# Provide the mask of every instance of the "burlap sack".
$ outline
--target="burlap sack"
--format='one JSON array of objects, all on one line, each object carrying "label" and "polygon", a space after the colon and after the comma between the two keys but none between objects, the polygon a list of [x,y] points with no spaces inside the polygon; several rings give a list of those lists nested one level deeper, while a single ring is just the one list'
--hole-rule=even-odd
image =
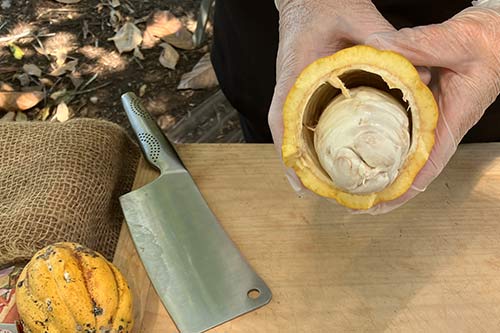
[{"label": "burlap sack", "polygon": [[16,262],[27,260],[39,249],[49,244],[59,241],[72,241],[81,243],[100,252],[108,258],[112,259],[118,238],[121,224],[123,220],[118,198],[131,189],[139,154],[139,149],[119,126],[105,121],[85,119],[77,119],[62,124],[43,122],[0,122],[0,267]]}]

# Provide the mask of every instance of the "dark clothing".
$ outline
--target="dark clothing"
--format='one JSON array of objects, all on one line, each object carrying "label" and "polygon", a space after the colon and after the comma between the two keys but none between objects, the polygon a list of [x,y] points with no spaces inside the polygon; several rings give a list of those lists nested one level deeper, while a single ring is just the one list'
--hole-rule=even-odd
[{"label": "dark clothing", "polygon": [[275,82],[275,64],[278,45],[278,13],[272,0],[216,0],[214,19],[214,41],[212,51],[212,61],[222,90],[234,108],[243,115],[242,120],[242,126],[247,142],[273,142],[267,121],[267,116],[274,90]]},{"label": "dark clothing", "polygon": [[[246,142],[273,142],[267,120],[267,116],[274,91],[276,68],[275,64],[278,45],[278,13],[272,0],[217,0],[215,5],[214,26],[214,40],[212,52],[212,61],[222,90],[230,102],[241,114],[240,118]],[[397,28],[425,25],[444,21],[470,5],[471,0],[379,0],[373,2],[385,18]],[[477,142],[500,141],[500,98],[488,109],[478,124],[467,133],[462,142]]]}]

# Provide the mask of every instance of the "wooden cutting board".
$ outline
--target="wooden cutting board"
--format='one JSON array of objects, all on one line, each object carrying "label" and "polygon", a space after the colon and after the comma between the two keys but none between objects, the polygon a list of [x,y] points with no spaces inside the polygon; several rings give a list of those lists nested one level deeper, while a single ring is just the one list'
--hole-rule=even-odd
[{"label": "wooden cutting board", "polygon": [[[314,196],[298,198],[288,184],[272,145],[184,145],[179,147],[179,153],[222,225],[254,268],[273,290],[273,299],[270,304],[210,331],[219,333],[260,332],[464,332],[500,332],[500,144],[479,144],[462,146],[440,177],[423,193],[401,208],[383,216],[354,215],[333,203]],[[115,262],[127,277],[134,292],[137,321],[134,332],[177,332],[149,281],[124,224],[116,255]],[[136,188],[154,179],[156,175],[143,161],[137,173]]]}]

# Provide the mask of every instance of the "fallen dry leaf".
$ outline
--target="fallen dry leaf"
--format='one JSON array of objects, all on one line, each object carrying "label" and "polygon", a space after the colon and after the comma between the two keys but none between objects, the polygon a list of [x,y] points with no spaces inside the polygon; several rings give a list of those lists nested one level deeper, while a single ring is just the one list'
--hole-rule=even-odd
[{"label": "fallen dry leaf", "polygon": [[0,3],[0,8],[4,10],[6,10],[10,8],[12,3],[12,1],[10,0],[2,0],[1,5]]},{"label": "fallen dry leaf", "polygon": [[170,69],[175,69],[177,63],[179,58],[179,55],[177,51],[171,46],[167,43],[163,43],[159,45],[163,48],[163,50],[159,58],[159,61],[161,64],[163,66]]},{"label": "fallen dry leaf", "polygon": [[167,35],[173,34],[183,27],[182,22],[170,12],[165,10],[165,11],[158,10],[153,12],[150,18],[147,22],[146,30],[154,36],[161,38]]},{"label": "fallen dry leaf", "polygon": [[143,39],[141,47],[143,49],[150,49],[157,45],[161,41],[160,38],[151,35],[146,29],[143,34]]},{"label": "fallen dry leaf", "polygon": [[1,119],[0,117],[0,122],[4,122],[15,121],[16,115],[16,113],[14,112],[7,112]]},{"label": "fallen dry leaf", "polygon": [[61,66],[63,66],[66,61],[67,57],[67,52],[64,50],[59,50],[61,51],[57,51],[54,53],[51,54],[56,58],[56,65],[60,67]]},{"label": "fallen dry leaf", "polygon": [[167,114],[160,116],[157,121],[161,129],[166,131],[167,130],[171,128],[176,122],[176,118],[171,115]]},{"label": "fallen dry leaf", "polygon": [[23,65],[23,70],[26,74],[34,76],[39,77],[42,75],[42,71],[37,65],[33,64],[27,64]]},{"label": "fallen dry leaf", "polygon": [[48,78],[42,78],[40,79],[40,83],[41,83],[46,87],[52,87],[54,84],[54,82]]},{"label": "fallen dry leaf", "polygon": [[[22,87],[21,90],[23,92],[41,91],[43,90],[43,86],[37,85],[39,86],[32,86]],[[0,332],[1,333],[1,330]]]},{"label": "fallen dry leaf", "polygon": [[78,3],[82,0],[56,0],[57,2],[65,4],[73,4]]},{"label": "fallen dry leaf", "polygon": [[15,117],[15,121],[17,122],[28,121],[28,119],[27,115],[22,112],[17,112]]},{"label": "fallen dry leaf", "polygon": [[62,122],[64,122],[68,120],[69,118],[69,109],[66,103],[62,102],[57,106],[56,111],[54,117],[57,121]]},{"label": "fallen dry leaf", "polygon": [[65,88],[63,89],[55,92],[50,95],[50,97],[52,100],[56,100],[63,97],[68,93],[66,89]]},{"label": "fallen dry leaf", "polygon": [[118,10],[111,9],[110,14],[110,19],[109,21],[112,27],[115,32],[119,30],[121,22],[123,21],[123,18],[121,14]]},{"label": "fallen dry leaf", "polygon": [[144,34],[144,40],[142,48],[152,48],[160,41],[157,39],[161,39],[176,47],[189,50],[194,48],[192,37],[192,33],[188,30],[186,28],[178,18],[168,11],[155,11],[151,16],[147,23],[147,24]]},{"label": "fallen dry leaf", "polygon": [[196,29],[198,22],[197,20],[193,18],[189,18],[186,23],[185,25],[188,30],[193,33],[197,30]]},{"label": "fallen dry leaf", "polygon": [[192,33],[187,30],[187,29],[184,27],[175,33],[164,37],[161,39],[176,47],[181,49],[190,50],[194,48]]},{"label": "fallen dry leaf", "polygon": [[117,48],[120,54],[124,52],[133,51],[136,47],[140,45],[142,40],[142,34],[140,30],[131,22],[126,22],[122,27],[116,34],[116,35],[108,39],[114,41],[115,45]]},{"label": "fallen dry leaf", "polygon": [[20,47],[13,43],[9,43],[11,44],[8,44],[10,50],[12,54],[17,60],[21,60],[23,58],[24,54],[24,53]]},{"label": "fallen dry leaf", "polygon": [[182,75],[181,80],[177,88],[178,89],[206,89],[214,87],[218,85],[217,78],[210,59],[210,53],[205,54],[193,68],[191,72],[186,73]]},{"label": "fallen dry leaf", "polygon": [[24,87],[29,85],[31,81],[29,75],[25,73],[21,73],[23,74],[16,74],[12,77],[15,79],[19,80],[20,84]]},{"label": "fallen dry leaf", "polygon": [[49,117],[50,113],[50,106],[46,106],[41,110],[40,111],[37,116],[37,120],[41,120],[44,121]]},{"label": "fallen dry leaf", "polygon": [[39,103],[44,97],[44,93],[39,91],[34,91],[30,92],[0,92],[0,109],[7,111],[23,111],[29,109]]},{"label": "fallen dry leaf", "polygon": [[97,9],[97,13],[100,14],[101,14],[103,10],[106,6],[107,9],[107,6],[103,3],[101,2],[97,4],[95,8]]},{"label": "fallen dry leaf", "polygon": [[139,95],[140,97],[144,97],[144,96],[146,92],[147,86],[148,85],[145,84],[141,85],[141,86],[139,90]]},{"label": "fallen dry leaf", "polygon": [[120,6],[120,1],[118,0],[111,0],[110,3],[110,5],[114,8],[118,8],[116,7]]},{"label": "fallen dry leaf", "polygon": [[145,59],[144,56],[138,47],[137,46],[134,50],[133,55],[137,58],[141,60],[144,60]]},{"label": "fallen dry leaf", "polygon": [[68,76],[70,79],[75,89],[77,89],[82,85],[83,81],[83,80],[80,73],[76,71],[72,71]]},{"label": "fallen dry leaf", "polygon": [[10,84],[0,81],[0,91],[4,91],[11,92],[15,90],[13,88]]},{"label": "fallen dry leaf", "polygon": [[78,63],[78,60],[76,59],[74,60],[72,60],[63,65],[56,68],[51,72],[48,74],[51,76],[60,76],[66,74],[67,72],[71,72],[75,70]]}]

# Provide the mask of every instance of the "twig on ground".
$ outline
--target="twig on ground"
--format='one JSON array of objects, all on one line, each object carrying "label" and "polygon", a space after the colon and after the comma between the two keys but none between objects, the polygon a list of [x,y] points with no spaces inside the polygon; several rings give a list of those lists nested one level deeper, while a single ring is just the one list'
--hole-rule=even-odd
[{"label": "twig on ground", "polygon": [[88,22],[89,21],[85,20],[84,19],[82,29],[83,39],[87,39],[88,35],[92,33],[90,31],[89,29]]},{"label": "twig on ground", "polygon": [[54,9],[49,9],[46,11],[42,13],[37,16],[37,19],[39,19],[42,17],[54,12],[79,12],[82,10],[78,8],[56,8]]},{"label": "twig on ground", "polygon": [[71,92],[68,94],[75,95],[84,94],[95,91],[102,88],[107,86],[111,84],[112,84],[111,80],[110,82],[105,83],[95,87],[88,89],[79,91]]},{"label": "twig on ground", "polygon": [[36,38],[43,37],[50,37],[55,35],[55,33],[47,33],[35,34],[30,30],[27,30],[15,35],[3,37],[0,37],[0,43],[7,43],[16,41],[16,40],[28,37],[32,37]]},{"label": "twig on ground", "polygon": [[84,88],[85,88],[93,82],[98,76],[98,75],[96,72],[91,78],[78,89],[76,90],[84,90]]},{"label": "twig on ground", "polygon": [[13,72],[15,72],[20,68],[16,67],[2,67],[4,68],[0,68],[0,74],[10,73]]},{"label": "twig on ground", "polygon": [[50,88],[47,95],[53,94],[52,93],[53,91],[58,84],[62,81],[63,77],[58,77],[56,81]]},{"label": "twig on ground", "polygon": [[45,48],[42,42],[40,41],[39,36],[35,35],[34,37],[37,42],[39,46],[39,50],[33,45],[32,45],[35,50],[45,56],[47,60],[51,60],[48,54],[47,53]]},{"label": "twig on ground", "polygon": [[133,58],[136,63],[138,64],[141,69],[144,69],[144,67],[138,59],[134,56]]},{"label": "twig on ground", "polygon": [[8,23],[8,21],[3,22],[0,26],[0,30],[2,30]]},{"label": "twig on ground", "polygon": [[123,7],[124,7],[128,10],[130,14],[134,14],[135,12],[134,5],[130,2],[126,0],[124,0],[125,4],[124,2]]},{"label": "twig on ground", "polygon": [[40,33],[35,36],[37,37],[42,37],[42,38],[55,36],[57,34],[55,33]]},{"label": "twig on ground", "polygon": [[12,42],[17,40],[31,35],[33,33],[29,30],[25,30],[24,32],[11,36],[1,37],[0,39],[0,43],[8,42]]},{"label": "twig on ground", "polygon": [[80,112],[84,107],[86,107],[87,103],[86,102],[81,104],[76,108],[75,112],[77,113],[81,113]]},{"label": "twig on ground", "polygon": [[137,25],[138,24],[147,22],[148,19],[150,15],[147,15],[140,18],[136,19],[135,19],[133,23]]}]

